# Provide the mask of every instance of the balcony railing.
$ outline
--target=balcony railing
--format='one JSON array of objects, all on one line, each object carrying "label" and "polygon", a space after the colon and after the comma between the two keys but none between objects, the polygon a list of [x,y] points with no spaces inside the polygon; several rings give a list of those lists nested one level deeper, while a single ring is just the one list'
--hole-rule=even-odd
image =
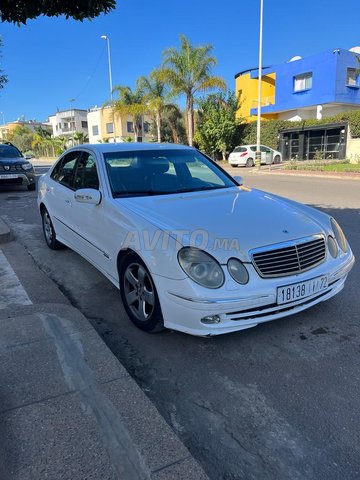
[{"label": "balcony railing", "polygon": [[[265,107],[267,106],[274,105],[275,103],[275,96],[269,96],[267,97],[262,97],[261,102],[261,107]],[[258,99],[253,99],[251,102],[252,106],[251,108],[258,108]]]}]

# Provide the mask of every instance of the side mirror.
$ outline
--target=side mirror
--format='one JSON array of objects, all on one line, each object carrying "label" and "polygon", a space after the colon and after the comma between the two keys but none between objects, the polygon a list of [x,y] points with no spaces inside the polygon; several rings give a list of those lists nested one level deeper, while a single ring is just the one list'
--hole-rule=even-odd
[{"label": "side mirror", "polygon": [[98,190],[90,188],[85,188],[83,189],[79,189],[75,191],[74,196],[75,200],[80,203],[84,203],[94,205],[98,205],[101,201],[101,194]]},{"label": "side mirror", "polygon": [[233,177],[236,182],[237,182],[239,186],[242,186],[243,184],[243,178],[240,176],[235,176]]}]

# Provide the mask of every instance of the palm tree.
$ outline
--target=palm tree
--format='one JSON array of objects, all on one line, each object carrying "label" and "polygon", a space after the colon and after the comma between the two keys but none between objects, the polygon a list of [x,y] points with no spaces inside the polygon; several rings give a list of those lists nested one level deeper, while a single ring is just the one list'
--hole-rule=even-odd
[{"label": "palm tree", "polygon": [[211,75],[211,69],[217,62],[216,58],[210,55],[213,47],[209,45],[194,47],[184,35],[180,35],[180,49],[174,48],[166,49],[163,53],[164,63],[163,61],[162,76],[163,80],[169,83],[172,88],[172,93],[175,95],[185,94],[186,98],[186,110],[188,137],[189,146],[193,144],[194,122],[194,102],[197,93],[207,91],[213,89],[219,89],[226,90],[226,83],[222,78]]},{"label": "palm tree", "polygon": [[88,142],[88,138],[87,134],[86,134],[82,132],[77,132],[73,135],[73,139],[76,144],[82,144]]},{"label": "palm tree", "polygon": [[137,86],[134,92],[129,86],[117,86],[113,88],[113,92],[118,92],[119,98],[111,103],[114,110],[114,114],[123,115],[131,115],[134,120],[134,142],[138,141],[139,133],[142,127],[142,116],[147,112],[148,108],[145,100],[143,91]]},{"label": "palm tree", "polygon": [[175,106],[169,103],[171,96],[168,87],[162,78],[164,73],[159,69],[154,69],[149,75],[149,77],[141,76],[137,82],[137,88],[144,93],[144,101],[148,104],[149,110],[154,116],[157,130],[157,141],[161,143],[161,127],[162,115],[164,111]]}]

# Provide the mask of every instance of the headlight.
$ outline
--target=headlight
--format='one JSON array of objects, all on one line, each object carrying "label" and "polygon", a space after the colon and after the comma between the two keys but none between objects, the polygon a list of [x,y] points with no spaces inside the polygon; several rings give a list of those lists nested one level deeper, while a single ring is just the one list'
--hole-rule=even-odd
[{"label": "headlight", "polygon": [[210,255],[199,249],[194,247],[183,247],[178,254],[178,260],[181,267],[190,278],[198,284],[207,288],[218,288],[222,286],[225,279],[223,270],[217,261],[212,257]]},{"label": "headlight", "polygon": [[31,170],[33,167],[31,163],[29,162],[27,162],[21,165],[22,167],[22,169],[27,170]]},{"label": "headlight", "polygon": [[331,218],[330,221],[333,232],[336,240],[342,251],[345,252],[347,251],[347,242],[344,234],[341,228],[334,218]]},{"label": "headlight", "polygon": [[243,263],[236,259],[235,258],[231,258],[228,262],[227,266],[229,272],[231,276],[236,282],[244,285],[244,284],[248,283],[249,279],[249,275],[247,270]]},{"label": "headlight", "polygon": [[328,236],[328,248],[330,253],[333,258],[336,258],[338,254],[338,248],[337,244],[335,240],[332,236]]}]

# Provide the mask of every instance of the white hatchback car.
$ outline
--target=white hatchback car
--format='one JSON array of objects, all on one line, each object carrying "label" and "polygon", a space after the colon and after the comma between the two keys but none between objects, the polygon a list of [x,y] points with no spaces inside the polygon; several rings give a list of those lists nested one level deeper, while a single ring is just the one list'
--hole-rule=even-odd
[{"label": "white hatchback car", "polygon": [[[235,147],[234,151],[230,155],[228,161],[230,165],[235,167],[242,166],[251,167],[255,166],[256,145],[246,145]],[[277,164],[282,162],[282,153],[266,146],[262,145],[260,146],[261,156],[261,164]]]},{"label": "white hatchback car", "polygon": [[120,291],[125,310],[132,321],[142,330],[154,332],[165,327],[196,335],[207,336],[221,334],[252,327],[260,323],[300,312],[337,294],[342,288],[354,262],[354,257],[341,229],[333,218],[319,211],[286,199],[243,186],[208,158],[193,148],[167,144],[120,143],[76,146],[68,150],[39,181],[38,200],[46,243],[53,250],[64,244],[79,253],[104,274]]}]

